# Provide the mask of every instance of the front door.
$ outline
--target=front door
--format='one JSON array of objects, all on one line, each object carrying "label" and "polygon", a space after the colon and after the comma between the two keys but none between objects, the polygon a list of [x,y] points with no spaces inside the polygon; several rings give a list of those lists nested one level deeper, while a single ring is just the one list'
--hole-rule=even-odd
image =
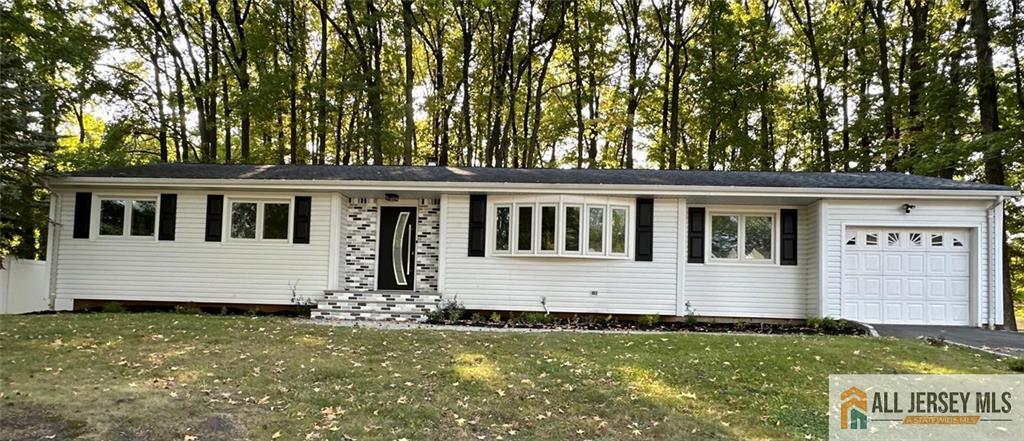
[{"label": "front door", "polygon": [[379,253],[377,258],[378,270],[378,290],[412,290],[415,264],[415,241],[416,209],[412,207],[381,207],[380,212]]}]

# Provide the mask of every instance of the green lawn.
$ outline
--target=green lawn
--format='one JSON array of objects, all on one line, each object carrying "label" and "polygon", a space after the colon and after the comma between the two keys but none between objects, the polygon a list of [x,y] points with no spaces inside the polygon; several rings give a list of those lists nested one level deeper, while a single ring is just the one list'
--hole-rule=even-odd
[{"label": "green lawn", "polygon": [[923,343],[858,337],[833,337],[676,334],[482,333],[426,331],[387,331],[320,326],[293,319],[151,313],[0,317],[0,439],[38,438],[56,435],[56,439],[279,439],[545,440],[751,439],[802,439],[826,437],[827,377],[828,373],[1006,373],[999,360],[958,349],[933,347]]}]

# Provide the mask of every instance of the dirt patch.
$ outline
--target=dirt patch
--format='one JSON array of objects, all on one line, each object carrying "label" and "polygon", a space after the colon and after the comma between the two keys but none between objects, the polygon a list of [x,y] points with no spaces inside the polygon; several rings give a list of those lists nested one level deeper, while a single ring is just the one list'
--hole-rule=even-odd
[{"label": "dirt patch", "polygon": [[5,401],[0,406],[0,440],[11,441],[50,439],[55,440],[70,440],[75,439],[87,433],[86,424],[82,421],[65,418],[50,411],[44,407],[31,402],[13,401]]}]

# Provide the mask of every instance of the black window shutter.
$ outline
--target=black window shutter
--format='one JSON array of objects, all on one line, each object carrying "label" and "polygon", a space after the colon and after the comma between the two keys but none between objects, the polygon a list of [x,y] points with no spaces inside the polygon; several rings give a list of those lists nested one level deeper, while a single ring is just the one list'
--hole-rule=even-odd
[{"label": "black window shutter", "polygon": [[797,265],[797,235],[798,211],[795,209],[783,209],[781,212],[780,232],[781,232],[781,249],[780,265]]},{"label": "black window shutter", "polygon": [[311,206],[311,196],[295,196],[295,207],[293,225],[293,243],[307,244],[310,243]]},{"label": "black window shutter", "polygon": [[73,231],[73,238],[80,239],[88,239],[91,219],[92,194],[89,192],[76,192],[75,201]]},{"label": "black window shutter", "polygon": [[688,231],[687,233],[688,247],[687,263],[704,263],[705,259],[704,252],[705,222],[705,209],[702,207],[692,207],[688,209]]},{"label": "black window shutter", "polygon": [[487,196],[485,195],[476,194],[470,195],[469,218],[468,245],[468,257],[485,257],[486,230],[486,216]]},{"label": "black window shutter", "polygon": [[653,199],[645,198],[637,198],[636,203],[635,246],[635,261],[653,261]]},{"label": "black window shutter", "polygon": [[171,241],[175,240],[176,218],[176,210],[177,194],[160,194],[160,200],[159,227],[158,240],[166,240]]},{"label": "black window shutter", "polygon": [[223,195],[207,195],[207,202],[206,225],[205,236],[205,240],[209,242],[217,242],[221,241],[223,222]]}]

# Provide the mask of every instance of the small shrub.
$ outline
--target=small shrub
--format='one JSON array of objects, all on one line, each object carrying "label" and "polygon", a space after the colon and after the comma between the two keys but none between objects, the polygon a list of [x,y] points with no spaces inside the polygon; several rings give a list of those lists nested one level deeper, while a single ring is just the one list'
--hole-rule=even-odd
[{"label": "small shrub", "polygon": [[485,321],[485,319],[484,315],[478,312],[474,312],[470,317],[470,321],[473,323],[481,323]]},{"label": "small shrub", "polygon": [[850,333],[858,327],[848,320],[838,319],[838,320],[831,317],[810,317],[806,319],[806,326],[819,332],[830,333]]},{"label": "small shrub", "polygon": [[1007,366],[1011,371],[1020,372],[1024,372],[1024,357],[1018,357],[1014,358],[1010,358],[1006,360]]},{"label": "small shrub", "polygon": [[124,309],[123,305],[119,302],[108,302],[103,305],[101,311],[105,313],[123,313]]},{"label": "small shrub", "polygon": [[527,312],[520,315],[518,319],[521,323],[528,324],[545,324],[551,322],[551,317],[545,313],[537,312]]},{"label": "small shrub", "polygon": [[293,294],[291,301],[296,307],[296,314],[301,315],[299,316],[309,317],[313,309],[314,309],[318,306],[317,301],[311,298],[307,297],[297,297]]},{"label": "small shrub", "polygon": [[652,327],[656,325],[660,322],[660,315],[656,314],[646,314],[648,315],[643,315],[638,318],[637,322],[639,326],[644,327]]},{"label": "small shrub", "polygon": [[194,315],[202,313],[202,310],[196,305],[192,303],[186,303],[184,304],[174,305],[174,313]]},{"label": "small shrub", "polygon": [[685,314],[684,321],[687,326],[692,327],[698,325],[698,318],[697,311],[688,300],[685,304]]},{"label": "small shrub", "polygon": [[442,323],[448,321],[458,321],[462,319],[465,314],[465,307],[456,299],[449,299],[438,305],[437,309],[427,314],[427,321],[430,323]]},{"label": "small shrub", "polygon": [[491,313],[489,317],[489,321],[493,323],[498,323],[502,322],[502,318],[501,314],[495,311]]}]

